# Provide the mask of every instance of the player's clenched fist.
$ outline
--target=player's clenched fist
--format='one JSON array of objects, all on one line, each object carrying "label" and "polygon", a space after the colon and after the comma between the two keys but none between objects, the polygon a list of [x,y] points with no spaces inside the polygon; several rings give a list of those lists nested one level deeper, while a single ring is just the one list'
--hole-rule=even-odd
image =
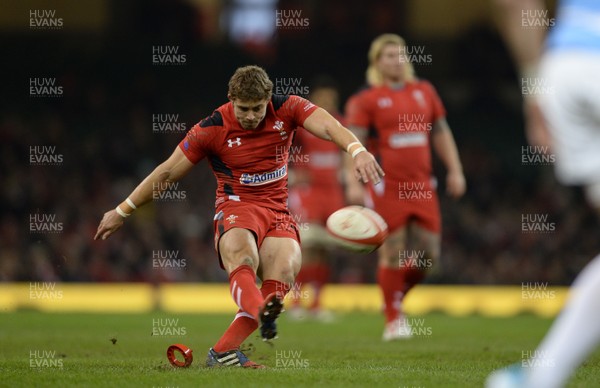
[{"label": "player's clenched fist", "polygon": [[123,224],[123,217],[118,214],[115,209],[114,209],[105,213],[98,227],[94,240],[100,239],[104,240],[120,228]]}]

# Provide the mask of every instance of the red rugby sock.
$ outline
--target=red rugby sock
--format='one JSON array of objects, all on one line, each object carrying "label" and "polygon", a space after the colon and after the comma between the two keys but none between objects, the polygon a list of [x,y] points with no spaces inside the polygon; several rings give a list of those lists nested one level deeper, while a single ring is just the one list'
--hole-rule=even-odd
[{"label": "red rugby sock", "polygon": [[[217,352],[223,352],[239,348],[242,343],[258,328],[258,322],[247,313],[239,309],[234,320],[213,348]],[[262,294],[263,298],[276,291],[280,296],[283,299],[289,290],[289,286],[276,280],[265,280],[262,285],[260,292]]]},{"label": "red rugby sock", "polygon": [[243,341],[251,335],[258,327],[257,321],[253,318],[248,316],[242,310],[238,310],[236,317],[222,336],[213,348],[217,352],[219,353],[239,348]]},{"label": "red rugby sock", "polygon": [[300,296],[302,295],[302,289],[303,285],[309,283],[311,279],[312,275],[312,269],[310,268],[310,264],[306,265],[303,265],[297,276],[296,276],[291,295],[289,299],[293,307],[300,307],[302,301]]},{"label": "red rugby sock", "polygon": [[402,289],[403,283],[402,279],[403,277],[401,269],[397,268],[379,267],[377,273],[377,280],[383,295],[384,303],[384,312],[386,323],[388,323],[398,318],[400,311],[400,304],[403,297],[403,293]]},{"label": "red rugby sock", "polygon": [[312,277],[312,273],[311,264],[304,264],[306,265],[302,265],[302,267],[295,279],[295,284],[300,284],[305,283],[310,281]]},{"label": "red rugby sock", "polygon": [[282,300],[288,292],[290,290],[290,286],[288,284],[272,279],[268,279],[263,281],[260,291],[263,297],[264,298],[274,292],[276,292]]},{"label": "red rugby sock", "polygon": [[426,274],[426,270],[414,267],[405,267],[400,269],[402,273],[402,278],[403,282],[401,290],[403,295],[401,301],[405,297],[409,290],[413,288],[414,286],[418,284],[425,278]]},{"label": "red rugby sock", "polygon": [[[258,328],[258,321],[248,315],[252,315],[240,309],[237,313],[234,319],[213,348],[216,352],[220,353],[239,348],[242,343]],[[262,296],[259,304],[256,308],[256,316],[258,316],[258,311],[265,297],[276,291],[283,300],[289,289],[289,285],[276,280],[265,280],[262,285],[260,292],[254,282],[255,276],[252,276],[252,285],[258,294]],[[239,268],[245,267],[254,274],[253,270],[248,266],[242,266],[233,271],[229,278],[232,285],[232,294],[236,295],[237,292],[233,285],[236,281],[240,282]],[[241,271],[247,275],[241,277],[242,281],[248,281],[249,276],[246,269]],[[242,297],[246,289],[242,290]]]},{"label": "red rugby sock", "polygon": [[259,309],[264,299],[261,294],[256,285],[256,275],[250,266],[246,265],[242,265],[231,272],[229,277],[231,294],[234,301],[242,311],[246,312],[256,320],[258,320]]},{"label": "red rugby sock", "polygon": [[314,264],[314,277],[311,282],[314,288],[314,297],[310,308],[313,310],[318,310],[320,307],[320,299],[321,291],[324,285],[329,281],[330,273],[330,269],[328,265],[323,263]]}]

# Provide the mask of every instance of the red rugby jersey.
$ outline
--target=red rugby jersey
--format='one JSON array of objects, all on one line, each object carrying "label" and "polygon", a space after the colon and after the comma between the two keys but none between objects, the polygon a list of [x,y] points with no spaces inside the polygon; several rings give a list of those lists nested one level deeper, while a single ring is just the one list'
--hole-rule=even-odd
[{"label": "red rugby jersey", "polygon": [[255,130],[244,130],[235,118],[233,105],[230,101],[216,109],[212,114],[191,128],[179,146],[189,160],[194,164],[207,157],[217,180],[217,186],[215,207],[228,200],[258,203],[262,206],[275,209],[287,209],[287,169],[289,150],[293,133],[317,107],[306,99],[296,96],[274,95],[268,105],[265,118]]},{"label": "red rugby jersey", "polygon": [[349,126],[363,127],[374,131],[375,138],[373,143],[381,165],[386,174],[385,179],[388,183],[407,182],[429,182],[432,174],[432,167],[430,142],[431,130],[435,121],[446,116],[445,109],[435,89],[429,82],[422,80],[407,83],[399,89],[393,89],[387,86],[370,87],[358,92],[350,98],[346,105],[346,119]]}]

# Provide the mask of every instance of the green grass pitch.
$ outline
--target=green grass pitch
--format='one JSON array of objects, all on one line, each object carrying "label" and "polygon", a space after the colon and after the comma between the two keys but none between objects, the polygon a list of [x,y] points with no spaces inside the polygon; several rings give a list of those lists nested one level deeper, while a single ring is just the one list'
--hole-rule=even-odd
[{"label": "green grass pitch", "polygon": [[[0,386],[13,387],[73,386],[92,387],[174,387],[287,386],[294,387],[329,386],[412,387],[482,387],[486,376],[493,369],[520,361],[523,352],[532,352],[552,321],[528,315],[499,319],[474,316],[459,318],[436,314],[411,318],[418,335],[410,340],[383,343],[380,339],[384,321],[380,315],[363,313],[341,314],[335,322],[326,324],[312,321],[292,322],[284,315],[279,321],[279,337],[272,345],[261,341],[254,334],[245,345],[255,348],[249,358],[270,367],[264,370],[248,370],[240,368],[207,369],[203,366],[207,350],[218,338],[233,317],[225,315],[195,315],[158,312],[145,314],[116,315],[70,314],[47,314],[30,311],[0,314]],[[568,387],[593,387],[600,385],[600,352],[596,352],[576,373]],[[182,343],[194,349],[194,362],[189,369],[176,369],[170,366],[165,356],[167,347],[175,343]]]}]

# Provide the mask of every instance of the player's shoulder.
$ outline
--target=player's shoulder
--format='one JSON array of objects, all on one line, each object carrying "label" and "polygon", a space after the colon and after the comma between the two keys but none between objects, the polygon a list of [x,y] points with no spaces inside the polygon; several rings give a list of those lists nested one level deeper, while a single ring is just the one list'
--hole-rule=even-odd
[{"label": "player's shoulder", "polygon": [[227,115],[226,104],[224,104],[202,119],[193,126],[188,133],[187,137],[205,145],[212,144],[218,136],[224,132],[222,129],[226,127]]},{"label": "player's shoulder", "polygon": [[202,119],[198,124],[199,128],[221,127],[224,125],[223,113],[218,109],[217,109],[212,112],[212,114]]},{"label": "player's shoulder", "polygon": [[273,94],[271,98],[271,103],[275,112],[276,112],[289,100],[290,96],[291,95],[285,95]]},{"label": "player's shoulder", "polygon": [[277,111],[284,107],[290,109],[296,108],[299,104],[302,106],[312,106],[313,104],[308,100],[300,96],[296,95],[285,95],[273,94],[271,98],[271,102],[275,111]]},{"label": "player's shoulder", "polygon": [[212,114],[203,119],[199,123],[200,128],[221,127],[226,126],[228,121],[233,114],[232,109],[232,102],[228,102],[223,104],[214,110]]},{"label": "player's shoulder", "polygon": [[200,132],[206,135],[212,133],[221,132],[222,128],[226,127],[227,123],[227,117],[229,113],[227,104],[223,104],[212,112],[211,114],[201,119],[193,128],[196,132]]},{"label": "player's shoulder", "polygon": [[300,112],[301,109],[304,112],[308,112],[316,106],[313,103],[306,99],[300,96],[294,95],[283,95],[273,94],[271,100],[271,104],[274,112],[277,116],[281,115],[286,116],[294,115],[293,111],[294,112]]}]

